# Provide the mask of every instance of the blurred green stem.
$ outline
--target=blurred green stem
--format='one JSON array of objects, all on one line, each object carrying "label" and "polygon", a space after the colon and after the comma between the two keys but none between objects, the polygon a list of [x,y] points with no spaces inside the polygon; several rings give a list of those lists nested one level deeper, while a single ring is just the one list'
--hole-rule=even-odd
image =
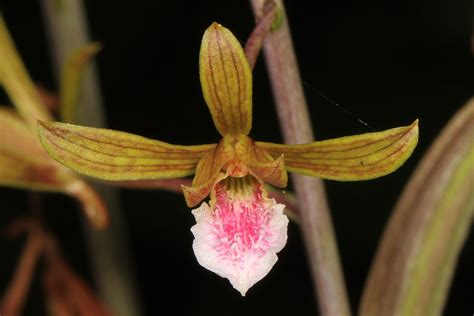
[{"label": "blurred green stem", "polygon": [[[135,276],[128,243],[127,231],[114,189],[101,186],[94,187],[106,200],[111,219],[108,229],[104,231],[91,230],[88,225],[84,223],[92,266],[98,288],[105,302],[112,310],[114,315],[141,315],[139,300],[135,283]],[[61,68],[70,54],[87,43],[89,39],[82,0],[42,0],[41,2],[50,42],[51,51],[58,81],[59,80]],[[74,123],[98,127],[104,126],[105,121],[102,109],[102,104],[96,72],[94,67],[89,67],[84,73],[82,81],[82,87],[77,99],[79,106],[74,116],[78,120]]]},{"label": "blurred green stem", "polygon": [[[334,232],[324,188],[323,182],[319,179],[293,174],[293,181],[296,191],[300,208],[301,226],[305,242],[320,311],[319,315],[326,316],[341,316],[350,315],[350,308],[347,295]],[[288,24],[285,14],[283,1],[276,1],[278,13],[283,16],[281,25],[267,36],[264,42],[264,55],[285,142],[291,144],[313,142],[313,131],[310,120],[295,56]],[[252,7],[257,21],[261,18],[265,0],[251,0]]]}]

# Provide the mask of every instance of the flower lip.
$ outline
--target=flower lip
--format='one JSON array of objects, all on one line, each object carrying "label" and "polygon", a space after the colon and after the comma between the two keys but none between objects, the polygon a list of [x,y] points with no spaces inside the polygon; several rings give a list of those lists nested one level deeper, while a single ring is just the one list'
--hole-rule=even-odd
[{"label": "flower lip", "polygon": [[277,253],[286,245],[288,219],[283,213],[284,205],[276,203],[274,199],[268,199],[262,185],[252,175],[241,178],[228,177],[216,185],[211,196],[211,203],[210,207],[205,201],[199,208],[193,210],[197,223],[191,230],[195,237],[193,248],[198,261],[202,266],[229,280],[233,286],[244,296],[250,287],[267,275],[277,260]]}]

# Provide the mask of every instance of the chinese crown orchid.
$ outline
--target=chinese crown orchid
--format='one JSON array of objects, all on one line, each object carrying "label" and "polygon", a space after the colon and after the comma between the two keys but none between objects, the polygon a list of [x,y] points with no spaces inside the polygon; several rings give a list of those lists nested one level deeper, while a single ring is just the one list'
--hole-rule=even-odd
[{"label": "chinese crown orchid", "polygon": [[276,255],[286,244],[288,219],[283,213],[284,206],[267,197],[264,182],[283,189],[287,184],[287,170],[318,177],[345,181],[371,179],[393,172],[404,163],[416,146],[418,134],[417,121],[409,126],[397,128],[377,133],[372,133],[298,145],[287,145],[253,141],[248,135],[252,126],[252,78],[251,69],[241,46],[230,31],[215,22],[204,33],[200,53],[200,77],[204,98],[211,113],[214,123],[222,138],[219,143],[195,146],[184,146],[174,145],[122,132],[57,123],[39,122],[39,132],[42,143],[51,156],[63,164],[81,173],[101,179],[115,181],[175,178],[195,175],[191,186],[182,186],[186,202],[189,207],[195,207],[210,194],[210,204],[204,202],[193,211],[197,224],[190,229],[194,235],[193,249],[199,263],[206,268],[229,280],[243,296],[250,287],[265,276],[278,259]]}]

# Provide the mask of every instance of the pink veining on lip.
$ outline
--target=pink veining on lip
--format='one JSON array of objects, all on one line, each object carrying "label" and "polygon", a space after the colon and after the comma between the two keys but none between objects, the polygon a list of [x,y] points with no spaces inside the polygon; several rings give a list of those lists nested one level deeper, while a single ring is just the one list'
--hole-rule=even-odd
[{"label": "pink veining on lip", "polygon": [[215,186],[215,203],[212,209],[207,203],[203,203],[199,208],[193,211],[197,224],[191,229],[195,237],[193,247],[196,257],[201,265],[223,277],[228,278],[232,285],[244,295],[251,286],[263,278],[270,270],[277,260],[276,253],[280,251],[286,243],[288,218],[283,214],[284,205],[278,204],[273,200],[265,197],[259,183],[253,180],[252,184],[242,181],[245,190],[239,191],[232,186],[228,187],[223,182]]},{"label": "pink veining on lip", "polygon": [[263,205],[261,192],[255,192],[252,200],[234,201],[230,200],[226,191],[221,184],[217,189],[216,193],[218,198],[217,206],[213,214],[213,220],[211,224],[215,233],[216,241],[215,249],[219,253],[223,260],[230,259],[241,266],[244,262],[246,252],[250,251],[254,251],[259,254],[264,254],[269,247],[268,239],[271,238],[272,232],[265,229],[270,219],[270,215],[267,209]]}]

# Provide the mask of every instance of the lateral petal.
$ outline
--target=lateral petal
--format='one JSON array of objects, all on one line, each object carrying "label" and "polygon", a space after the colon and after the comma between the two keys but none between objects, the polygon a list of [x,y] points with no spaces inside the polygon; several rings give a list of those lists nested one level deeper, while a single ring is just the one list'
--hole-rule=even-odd
[{"label": "lateral petal", "polygon": [[285,165],[288,171],[329,179],[343,181],[352,181],[372,179],[391,173],[400,167],[409,157],[416,146],[418,139],[418,119],[408,126],[391,129],[380,132],[370,133],[339,138],[305,144],[293,145],[286,145],[260,142],[256,142],[256,146],[266,150],[274,157],[284,155]]},{"label": "lateral petal", "polygon": [[260,181],[282,188],[287,186],[288,177],[283,158],[282,156],[274,158],[265,150],[256,146],[254,141],[248,137],[244,136],[241,136],[235,146],[235,150],[236,154],[243,162],[247,167],[251,174],[252,174]]},{"label": "lateral petal", "polygon": [[252,76],[250,67],[243,50],[239,42],[229,30],[217,23],[213,23],[206,31],[202,40],[200,54],[200,76],[203,93],[204,98],[209,108],[215,125],[221,135],[232,134],[242,134],[247,135],[251,129],[252,121]]},{"label": "lateral petal", "polygon": [[181,146],[150,139],[124,132],[59,123],[38,122],[38,129],[41,142],[49,154],[55,159],[66,166],[80,173],[93,177],[105,180],[135,180],[158,179],[182,177],[193,174],[199,160],[216,146],[215,144],[192,146]]},{"label": "lateral petal", "polygon": [[288,178],[287,172],[285,166],[283,155],[269,162],[265,163],[259,163],[249,166],[249,171],[253,174],[258,178],[263,180],[266,183],[268,183],[277,187],[283,188],[287,186]]},{"label": "lateral petal", "polygon": [[223,171],[224,166],[235,157],[232,147],[227,144],[226,139],[223,139],[215,148],[204,156],[202,158],[199,162],[196,169],[196,173],[191,186],[182,185],[184,195],[186,202],[189,207],[193,207],[196,205],[208,196],[213,186],[218,182],[227,176]]}]

